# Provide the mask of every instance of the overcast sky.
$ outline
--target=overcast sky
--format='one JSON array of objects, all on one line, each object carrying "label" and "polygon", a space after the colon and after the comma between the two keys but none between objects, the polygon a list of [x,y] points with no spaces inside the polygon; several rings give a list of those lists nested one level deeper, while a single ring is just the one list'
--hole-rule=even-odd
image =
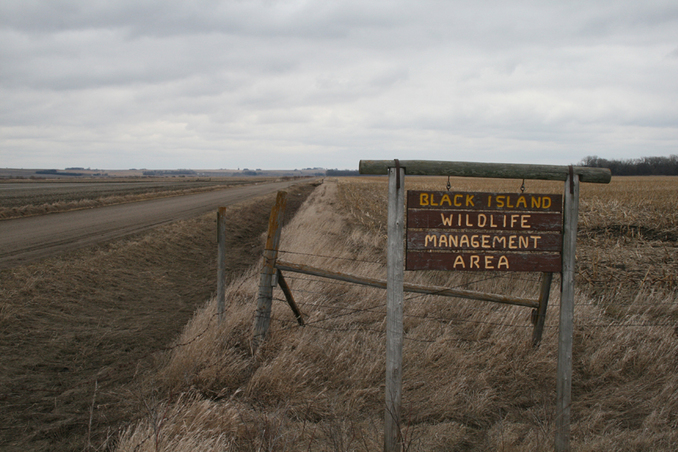
[{"label": "overcast sky", "polygon": [[140,168],[357,168],[360,159],[416,159],[564,164],[576,163],[588,155],[619,159],[678,154],[678,2],[645,0],[588,1],[284,0],[0,0],[0,167],[61,168],[76,166],[111,169]]}]

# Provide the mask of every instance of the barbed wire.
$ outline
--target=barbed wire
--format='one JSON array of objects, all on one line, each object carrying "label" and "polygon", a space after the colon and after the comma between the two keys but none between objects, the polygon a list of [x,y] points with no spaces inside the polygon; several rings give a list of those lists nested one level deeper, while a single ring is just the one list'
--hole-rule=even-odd
[{"label": "barbed wire", "polygon": [[339,260],[344,260],[352,262],[369,263],[383,265],[385,264],[385,262],[364,260],[352,258],[335,256],[323,255],[308,253],[298,252],[286,250],[280,250],[279,248],[278,253],[282,253],[313,257],[332,259]]},{"label": "barbed wire", "polygon": [[[414,318],[429,322],[434,322],[452,324],[465,324],[490,325],[505,328],[535,328],[531,323],[521,324],[517,324],[469,319],[455,319],[415,314],[403,313],[403,318]],[[371,313],[386,314],[382,306],[376,306],[368,308],[354,308],[342,306],[326,305],[304,302],[298,302],[298,304],[344,310],[349,312],[316,320],[312,322],[307,322],[306,325],[324,322],[328,322],[339,318],[343,318],[353,314],[367,312]],[[577,323],[576,326],[583,328],[621,328],[628,327],[661,328],[665,327],[678,328],[678,322],[674,323],[667,322],[663,323],[632,323],[613,322],[609,323]],[[558,325],[552,324],[548,324],[543,327],[549,329],[558,328]],[[277,301],[286,302],[286,300],[275,298]]]}]

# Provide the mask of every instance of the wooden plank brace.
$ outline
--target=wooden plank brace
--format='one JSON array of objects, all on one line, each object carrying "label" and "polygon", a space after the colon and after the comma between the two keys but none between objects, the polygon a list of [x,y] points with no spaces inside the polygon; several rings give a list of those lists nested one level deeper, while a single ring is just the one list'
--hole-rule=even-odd
[{"label": "wooden plank brace", "polygon": [[539,304],[538,308],[534,309],[532,313],[532,322],[534,325],[532,340],[532,344],[533,348],[537,348],[541,341],[545,322],[553,275],[553,273],[544,272],[542,276],[540,288],[540,294],[538,302]]},{"label": "wooden plank brace", "polygon": [[300,326],[305,326],[305,323],[303,319],[302,314],[297,305],[292,294],[291,290],[283,276],[283,275],[279,268],[277,270],[277,275],[278,283],[286,298],[286,300],[293,312]]}]

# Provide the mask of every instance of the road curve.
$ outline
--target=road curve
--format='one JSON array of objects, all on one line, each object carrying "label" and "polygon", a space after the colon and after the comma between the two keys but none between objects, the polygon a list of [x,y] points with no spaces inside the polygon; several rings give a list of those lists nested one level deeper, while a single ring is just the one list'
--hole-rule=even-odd
[{"label": "road curve", "polygon": [[0,269],[7,268],[28,263],[51,256],[67,250],[71,250],[135,233],[166,223],[198,216],[222,206],[229,205],[286,188],[300,181],[285,181],[270,183],[235,187],[211,192],[167,198],[75,211],[17,219],[0,221]]}]

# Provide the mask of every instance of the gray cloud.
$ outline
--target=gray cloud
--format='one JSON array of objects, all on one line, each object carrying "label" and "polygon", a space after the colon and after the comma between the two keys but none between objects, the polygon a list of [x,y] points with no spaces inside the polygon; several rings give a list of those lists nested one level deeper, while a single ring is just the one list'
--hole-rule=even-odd
[{"label": "gray cloud", "polygon": [[355,167],[360,158],[427,158],[431,159],[571,163],[591,154],[614,158],[675,154],[678,143],[678,86],[678,6],[671,2],[546,2],[374,1],[271,1],[82,0],[21,1],[0,3],[0,155],[4,166],[181,167]]}]

